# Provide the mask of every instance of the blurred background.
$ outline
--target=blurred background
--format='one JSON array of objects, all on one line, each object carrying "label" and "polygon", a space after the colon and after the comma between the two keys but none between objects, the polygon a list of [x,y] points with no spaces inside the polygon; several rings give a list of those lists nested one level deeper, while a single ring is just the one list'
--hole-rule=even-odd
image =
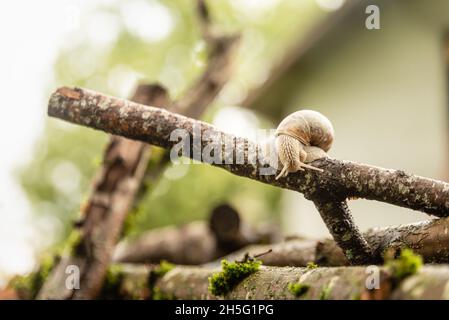
[{"label": "blurred background", "polygon": [[[448,177],[448,105],[449,39],[446,35],[449,25],[449,2],[442,0],[427,1],[271,0],[225,0],[208,2],[213,20],[222,31],[242,33],[242,39],[234,74],[204,118],[226,131],[245,136],[257,128],[274,128],[285,115],[302,108],[319,110],[332,121],[336,131],[336,140],[329,154],[333,157],[363,162],[443,180]],[[2,102],[0,130],[0,287],[11,275],[31,271],[39,258],[56,248],[65,240],[87,194],[92,177],[100,163],[107,136],[103,133],[46,118],[46,105],[50,93],[59,85],[80,86],[125,98],[129,97],[139,82],[158,82],[167,87],[173,100],[179,97],[204,69],[207,52],[199,30],[193,2],[184,0],[48,0],[34,1],[19,0],[2,5],[0,16],[0,37],[3,49],[0,53],[0,83]],[[149,229],[169,225],[178,225],[206,217],[213,207],[222,202],[231,203],[250,224],[280,224],[284,235],[298,234],[313,238],[328,236],[327,231],[314,207],[299,194],[240,178],[206,165],[179,165],[168,169],[127,221],[126,236],[132,238]],[[425,215],[385,204],[357,199],[349,204],[361,229],[375,226],[397,224],[428,219]],[[364,24],[368,14],[364,11],[369,4],[376,4],[380,10],[380,30],[368,30]]]}]

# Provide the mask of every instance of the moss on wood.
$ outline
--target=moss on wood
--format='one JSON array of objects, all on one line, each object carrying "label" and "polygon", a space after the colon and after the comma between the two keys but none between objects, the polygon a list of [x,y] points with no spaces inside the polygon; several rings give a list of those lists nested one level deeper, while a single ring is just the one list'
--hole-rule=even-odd
[{"label": "moss on wood", "polygon": [[398,257],[394,258],[387,253],[385,260],[385,266],[389,269],[393,276],[398,282],[413,274],[417,273],[423,264],[423,260],[421,256],[416,254],[410,249],[402,249]]},{"label": "moss on wood", "polygon": [[260,260],[252,260],[240,262],[233,262],[231,263],[226,260],[222,260],[222,272],[214,273],[209,279],[209,291],[213,294],[217,296],[223,296],[231,290],[240,282],[245,278],[258,270],[261,264]]},{"label": "moss on wood", "polygon": [[310,288],[310,286],[306,284],[298,283],[290,283],[288,286],[289,291],[296,297],[300,297],[307,293]]},{"label": "moss on wood", "polygon": [[165,260],[162,260],[159,265],[158,265],[153,272],[155,276],[159,278],[164,276],[167,273],[174,268],[175,265]]}]

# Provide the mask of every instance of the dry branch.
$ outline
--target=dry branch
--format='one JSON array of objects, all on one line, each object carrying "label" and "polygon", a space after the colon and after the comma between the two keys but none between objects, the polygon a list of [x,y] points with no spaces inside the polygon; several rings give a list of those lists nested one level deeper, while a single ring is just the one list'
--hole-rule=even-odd
[{"label": "dry branch", "polygon": [[213,209],[208,221],[196,221],[178,227],[172,226],[147,231],[142,235],[132,240],[127,240],[118,244],[115,256],[115,262],[124,263],[158,263],[164,259],[172,263],[186,265],[196,265],[212,261],[250,244],[269,243],[276,235],[274,229],[260,230],[253,228],[245,223],[234,209],[227,205],[221,205]]},{"label": "dry branch", "polygon": [[[380,289],[366,290],[366,281],[369,274],[365,267],[308,268],[280,267],[270,267],[262,266],[260,270],[241,281],[238,285],[223,297],[218,297],[211,294],[208,289],[208,278],[219,269],[207,268],[178,266],[151,284],[152,290],[157,292],[159,297],[174,299],[261,299],[265,300],[276,299],[327,299],[331,300],[370,299],[447,299],[447,288],[449,281],[449,266],[444,265],[440,266],[425,266],[417,273],[398,283],[396,279],[392,278],[388,269],[380,266]],[[147,291],[140,289],[150,286],[148,282],[149,275],[153,268],[146,266],[126,266],[122,266],[123,274],[122,281],[117,287],[120,298],[150,298]],[[299,297],[295,297],[287,286],[294,283],[299,283],[308,286],[308,290]]]},{"label": "dry branch", "polygon": [[[293,174],[276,182],[273,175],[260,175],[260,168],[266,168],[267,161],[261,155],[260,147],[253,142],[218,131],[211,125],[175,114],[82,89],[60,88],[51,96],[49,107],[49,115],[69,121],[160,146],[169,149],[179,141],[170,141],[170,135],[175,129],[183,129],[192,137],[196,128],[200,128],[201,136],[200,141],[202,150],[210,145],[211,141],[219,141],[221,150],[220,159],[231,159],[233,164],[214,163],[214,165],[222,167],[235,174],[301,192],[309,199],[315,202],[324,217],[334,210],[325,213],[320,203],[324,198],[331,206],[349,197],[357,197],[381,201],[421,211],[442,217],[447,215],[449,211],[448,183],[406,174],[402,171],[390,170],[351,162],[325,158],[315,161],[314,165],[325,170],[323,174],[309,171]],[[353,229],[346,229],[338,224],[348,218],[341,216],[329,217],[327,221],[329,229],[337,236],[335,239],[346,252],[356,248],[348,246],[355,239],[357,244],[363,243]],[[356,255],[346,255],[352,262],[358,263],[377,262],[376,257],[364,255],[362,245],[360,250],[355,250]],[[201,161],[201,153],[189,152],[186,156]],[[225,142],[233,141],[235,151],[224,147]],[[190,139],[190,151],[199,147],[192,144],[194,139]],[[245,160],[244,164],[237,164],[242,155]]]},{"label": "dry branch", "polygon": [[203,38],[207,44],[209,52],[207,65],[204,71],[191,88],[175,103],[174,110],[188,117],[195,118],[199,118],[204,112],[209,105],[217,96],[221,90],[231,77],[234,65],[235,54],[240,42],[240,34],[234,34],[230,35],[222,34],[213,29],[215,26],[211,23],[208,10],[202,0],[198,2],[198,14],[201,33]]},{"label": "dry branch", "polygon": [[[312,164],[325,172],[308,171],[291,174],[276,181],[274,175],[261,175],[259,169],[267,167],[268,159],[255,159],[255,163],[246,162],[238,165],[238,157],[244,156],[245,161],[255,156],[249,151],[254,150],[256,155],[261,156],[261,148],[252,141],[219,131],[212,125],[161,109],[147,106],[84,89],[63,87],[58,89],[50,98],[48,110],[49,116],[59,118],[77,124],[169,149],[179,142],[170,140],[171,133],[177,129],[182,129],[192,136],[194,127],[200,128],[202,135],[200,143],[203,151],[217,137],[222,147],[226,141],[233,141],[236,150],[227,150],[223,147],[221,159],[231,159],[234,164],[213,163],[213,165],[223,168],[237,175],[242,176],[272,185],[300,192],[312,200],[320,196],[320,191],[333,199],[343,199],[354,197],[380,201],[420,211],[440,217],[449,216],[449,184],[438,180],[407,174],[400,170],[386,169],[349,161],[326,158],[315,160]],[[194,157],[198,154],[194,152],[184,155],[201,162],[201,158]]]},{"label": "dry branch", "polygon": [[349,261],[353,264],[367,264],[375,262],[370,246],[358,229],[349,210],[346,200],[339,200],[329,199],[324,195],[323,195],[313,200],[316,207],[334,239],[339,245],[344,252]]},{"label": "dry branch", "polygon": [[[449,184],[444,182],[408,174],[402,171],[381,168],[347,161],[325,158],[314,161],[313,165],[324,170],[323,174],[313,171],[298,172],[276,181],[274,175],[261,175],[261,169],[266,168],[269,161],[262,156],[261,147],[252,141],[219,131],[209,124],[163,110],[104,95],[100,93],[78,88],[73,89],[64,87],[57,90],[50,99],[48,111],[49,115],[74,123],[156,145],[168,149],[179,143],[170,139],[171,133],[180,128],[190,135],[190,148],[183,148],[184,155],[201,162],[201,152],[194,152],[198,150],[210,149],[212,141],[218,142],[219,161],[213,164],[237,175],[246,177],[276,186],[301,192],[306,198],[318,203],[324,199],[330,203],[342,202],[349,197],[356,197],[380,201],[420,211],[444,218],[449,212]],[[354,236],[353,230],[339,230],[339,237],[335,239],[347,251],[349,249],[343,240]],[[373,256],[368,259],[366,257],[351,262],[377,262],[377,257]],[[231,141],[234,148],[224,148]],[[200,131],[201,137],[194,137],[196,131]],[[338,219],[333,218],[330,222],[340,223]],[[193,144],[197,139],[201,145]],[[238,164],[241,159],[245,160],[243,164]],[[328,227],[332,230],[333,226],[328,223]],[[322,209],[320,214],[327,214]]]},{"label": "dry branch", "polygon": [[[238,47],[240,37],[237,35],[224,35],[222,36],[209,36],[205,38],[208,44],[210,52],[208,58],[208,62],[205,69],[198,79],[178,101],[166,106],[167,110],[175,111],[186,116],[194,118],[200,118],[219,93],[230,78],[232,74],[235,53]],[[167,152],[158,159],[151,167],[146,170],[144,182],[140,186],[140,188],[136,203],[147,193],[147,186],[153,184],[160,176],[164,171],[169,161],[169,153]]]},{"label": "dry branch", "polygon": [[[444,218],[403,225],[369,229],[363,235],[373,251],[374,256],[381,262],[383,253],[389,250],[399,251],[400,249],[407,248],[413,249],[415,253],[420,255],[426,263],[449,263],[449,218]],[[235,252],[225,257],[230,261],[239,260],[247,253],[254,255],[272,248],[272,252],[265,255],[260,258],[264,265],[275,266],[292,266],[301,267],[306,266],[309,262],[313,262],[321,266],[342,266],[349,265],[348,260],[341,249],[335,241],[328,239],[318,240],[296,239],[289,239],[287,241],[275,244],[261,245],[252,245]],[[219,260],[206,265],[211,266],[219,266]]]},{"label": "dry branch", "polygon": [[[156,263],[163,259],[179,264],[195,264],[207,262],[214,256],[197,249],[201,246],[195,242],[205,239],[202,243],[208,243],[210,232],[205,223],[197,221],[180,228],[170,227],[152,230],[131,244],[125,245],[126,250],[118,256],[117,262],[145,263],[149,262]],[[383,253],[389,250],[399,251],[404,248],[409,248],[421,256],[426,263],[449,263],[449,218],[444,218],[397,226],[373,228],[363,232],[363,236],[368,242],[378,260],[381,261]],[[290,237],[283,242],[271,244],[252,244],[223,257],[230,261],[241,260],[248,253],[253,256],[271,249],[273,251],[260,257],[264,265],[273,266],[284,266],[305,267],[310,261],[322,266],[345,266],[350,264],[339,246],[331,239],[314,240],[297,237]],[[201,251],[200,255],[188,255],[188,259],[180,261],[179,252],[186,252],[188,247],[195,248],[194,252]],[[221,258],[220,259],[206,264],[206,266],[219,266]],[[161,239],[165,239],[174,245],[161,245]],[[180,243],[169,239],[179,239],[182,235],[183,239]],[[169,249],[174,247],[178,248],[173,251]],[[197,257],[193,262],[192,256]]]},{"label": "dry branch", "polygon": [[[106,150],[104,158],[104,164],[99,174],[99,178],[91,195],[80,227],[92,231],[83,232],[84,236],[81,242],[89,250],[84,250],[83,254],[86,259],[77,259],[77,263],[82,266],[82,281],[89,284],[83,286],[83,290],[72,291],[65,289],[63,278],[60,274],[54,274],[45,285],[39,296],[41,298],[79,298],[83,299],[96,297],[101,287],[108,264],[122,228],[125,217],[135,203],[135,199],[139,200],[146,191],[147,181],[157,179],[167,163],[167,156],[163,156],[155,165],[149,168],[148,163],[151,149],[149,145],[119,137],[112,137]],[[198,11],[200,24],[203,36],[209,47],[210,52],[205,70],[195,83],[177,103],[170,104],[166,94],[162,87],[156,86],[164,92],[158,92],[150,86],[139,86],[134,99],[141,103],[172,109],[192,117],[199,117],[214,99],[231,76],[233,57],[239,41],[239,35],[226,36],[213,32],[207,8],[203,1],[199,1]],[[123,159],[134,164],[130,172],[115,172],[116,163]],[[67,257],[61,260],[61,265],[56,267],[53,273],[64,272],[66,266],[64,262],[70,263],[71,259]],[[134,167],[139,169],[138,174],[133,176],[131,185],[127,185],[128,175],[134,175]],[[116,189],[120,191],[120,199],[116,201],[114,195]],[[152,102],[154,92],[158,93],[161,100],[157,97]],[[103,202],[98,206],[97,201]],[[106,184],[110,188],[103,188]],[[105,214],[98,214],[99,210]]]},{"label": "dry branch", "polygon": [[[234,66],[235,54],[239,46],[240,40],[240,35],[236,34],[228,35],[217,32],[210,18],[210,14],[208,8],[203,0],[199,0],[197,6],[197,13],[201,34],[207,45],[208,52],[207,63],[204,70],[192,86],[176,101],[169,105],[165,106],[167,110],[176,112],[192,118],[200,118],[208,107],[214,100],[231,77]],[[169,161],[169,154],[166,153],[146,171],[144,182],[140,186],[137,202],[147,191],[147,186],[158,179]]]},{"label": "dry branch", "polygon": [[[115,245],[119,238],[124,220],[133,202],[143,177],[150,153],[149,145],[116,136],[112,136],[105,151],[103,163],[94,181],[92,191],[86,205],[82,208],[81,219],[76,223],[75,228],[81,235],[74,253],[70,256],[63,257],[50,275],[39,293],[38,298],[43,299],[70,299],[75,298],[90,299],[96,296],[100,291],[107,268],[110,262]],[[168,104],[167,92],[160,85],[139,85],[132,100],[141,103],[161,107]],[[80,269],[80,290],[68,290],[64,284],[66,275],[65,270],[67,265],[77,265]]]}]

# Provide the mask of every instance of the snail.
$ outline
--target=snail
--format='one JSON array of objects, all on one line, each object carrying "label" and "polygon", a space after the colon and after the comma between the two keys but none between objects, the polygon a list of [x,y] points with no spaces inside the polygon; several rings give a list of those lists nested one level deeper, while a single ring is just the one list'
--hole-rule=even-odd
[{"label": "snail", "polygon": [[318,112],[310,110],[300,110],[289,115],[281,121],[275,132],[275,144],[278,157],[282,170],[276,178],[285,177],[291,172],[302,171],[306,168],[322,172],[323,170],[307,164],[304,162],[310,162],[323,156],[331,147],[334,137],[334,130],[332,125],[328,118]]}]

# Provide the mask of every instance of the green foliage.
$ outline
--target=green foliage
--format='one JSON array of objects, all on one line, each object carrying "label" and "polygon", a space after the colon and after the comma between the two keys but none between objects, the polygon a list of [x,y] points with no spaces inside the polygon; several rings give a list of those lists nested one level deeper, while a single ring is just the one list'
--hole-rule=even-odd
[{"label": "green foliage", "polygon": [[353,251],[352,249],[348,249],[344,252],[346,257],[350,262],[354,257]]},{"label": "green foliage", "polygon": [[102,290],[100,295],[101,299],[120,299],[120,289],[122,282],[124,276],[122,267],[119,265],[111,264],[108,268]]},{"label": "green foliage", "polygon": [[22,276],[17,276],[10,281],[10,286],[14,288],[22,299],[35,299],[38,293],[52,269],[54,265],[54,256],[47,256],[42,259],[39,265],[39,269],[35,272]]},{"label": "green foliage", "polygon": [[332,291],[332,286],[328,284],[329,285],[324,285],[320,293],[319,299],[322,300],[328,300]]},{"label": "green foliage", "polygon": [[156,286],[155,285],[158,279],[162,277],[176,266],[168,261],[162,260],[157,267],[153,270],[152,270],[149,278],[148,285],[149,288],[151,293],[150,295],[152,300],[169,300],[173,299],[173,297],[165,294]]},{"label": "green foliage", "polygon": [[[146,42],[125,28],[120,10],[122,4],[132,0],[120,0],[113,4],[101,6],[81,18],[94,21],[95,14],[106,13],[120,22],[115,41],[107,45],[97,45],[89,36],[89,30],[81,29],[70,45],[61,50],[54,67],[55,83],[50,84],[49,92],[58,86],[66,85],[83,87],[122,97],[130,96],[132,84],[139,81],[160,82],[168,88],[173,99],[178,98],[195,80],[204,68],[204,62],[207,51],[201,38],[195,13],[195,5],[189,1],[180,0],[158,1],[171,12],[175,25],[167,37],[155,42]],[[37,220],[42,219],[47,229],[50,222],[56,227],[53,233],[57,245],[68,236],[73,221],[77,218],[82,201],[88,194],[91,180],[101,162],[103,149],[108,136],[101,132],[66,124],[58,120],[52,119],[46,122],[44,134],[31,152],[33,160],[17,174],[30,201]],[[272,215],[279,211],[280,190],[203,165],[189,166],[186,174],[175,178],[165,175],[149,189],[140,206],[127,222],[127,231],[132,237],[148,229],[173,224],[180,224],[196,219],[205,218],[217,203],[227,201],[243,213],[249,222],[267,221],[278,218]],[[244,4],[228,1],[208,1],[212,18],[223,32],[243,32],[241,48],[236,58],[234,76],[228,85],[244,93],[260,83],[276,58],[283,55],[286,47],[297,40],[325,15],[314,3],[300,3],[296,0],[285,0],[264,11],[242,9]],[[216,111],[225,106],[239,103],[219,97],[212,107]],[[64,189],[56,180],[73,186]],[[128,77],[134,77],[130,85],[124,82]],[[210,111],[205,119],[210,120],[214,111]]]},{"label": "green foliage", "polygon": [[312,262],[308,262],[306,268],[309,269],[314,269],[318,268],[318,265],[316,263]]},{"label": "green foliage", "polygon": [[153,290],[152,296],[152,300],[173,300],[176,298],[173,296],[171,296],[163,293],[158,287],[154,287]]},{"label": "green foliage", "polygon": [[224,295],[231,290],[240,282],[245,278],[258,270],[262,262],[258,260],[253,260],[242,262],[233,262],[231,263],[226,260],[221,260],[222,268],[222,272],[214,273],[209,279],[209,291],[213,294],[219,296]]},{"label": "green foliage", "polygon": [[[206,165],[183,165],[170,167],[168,173],[155,185],[149,189],[149,193],[141,202],[137,210],[128,221],[129,229],[128,236],[135,236],[148,229],[173,224],[182,224],[199,219],[205,219],[218,203],[229,202],[242,213],[247,221],[255,223],[259,220],[268,221],[277,217],[272,215],[276,211],[280,197],[280,191],[269,186],[232,175],[225,171]],[[184,176],[178,179],[168,178],[166,176],[177,175],[179,171],[186,171]]]},{"label": "green foliage", "polygon": [[70,232],[70,234],[68,238],[64,244],[63,251],[64,253],[72,256],[76,256],[78,253],[80,249],[80,245],[82,238],[80,231],[76,229],[75,229]]},{"label": "green foliage", "polygon": [[307,293],[310,288],[310,286],[305,284],[299,283],[291,283],[287,285],[289,290],[295,297],[300,297]]},{"label": "green foliage", "polygon": [[122,266],[113,264],[109,266],[107,270],[106,280],[105,282],[110,285],[118,285],[121,281],[123,277],[123,271]]},{"label": "green foliage", "polygon": [[171,263],[165,260],[162,260],[157,268],[153,271],[154,275],[158,278],[162,277],[167,273],[174,268],[174,264]]},{"label": "green foliage", "polygon": [[391,272],[394,278],[400,281],[409,276],[414,274],[419,271],[423,264],[423,260],[421,256],[416,254],[410,249],[402,249],[398,257],[397,258],[387,257],[385,259],[385,265]]},{"label": "green foliage", "polygon": [[357,292],[358,293],[353,293],[351,296],[350,300],[361,300],[361,293]]}]

